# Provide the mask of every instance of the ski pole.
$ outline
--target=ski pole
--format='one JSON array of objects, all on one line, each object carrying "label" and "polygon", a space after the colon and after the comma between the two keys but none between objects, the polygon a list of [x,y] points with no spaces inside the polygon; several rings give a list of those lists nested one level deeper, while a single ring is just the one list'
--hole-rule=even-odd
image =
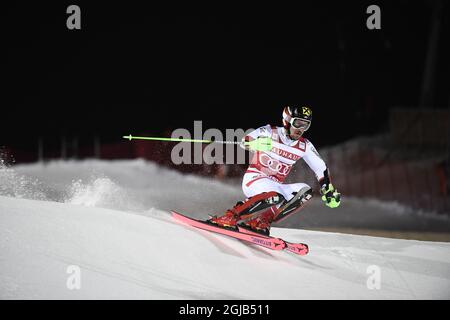
[{"label": "ski pole", "polygon": [[269,137],[261,137],[251,141],[246,141],[240,142],[232,141],[210,140],[193,139],[177,138],[150,137],[131,136],[131,134],[127,136],[122,137],[129,140],[147,140],[158,141],[181,142],[204,143],[209,143],[232,144],[248,146],[250,150],[260,151],[270,151],[272,148],[272,139]]}]

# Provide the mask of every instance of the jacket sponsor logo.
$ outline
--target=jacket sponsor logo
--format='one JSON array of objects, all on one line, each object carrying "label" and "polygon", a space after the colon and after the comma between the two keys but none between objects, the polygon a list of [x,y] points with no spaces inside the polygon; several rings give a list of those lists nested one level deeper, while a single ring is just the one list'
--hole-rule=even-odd
[{"label": "jacket sponsor logo", "polygon": [[284,150],[274,147],[273,146],[271,152],[273,152],[278,155],[285,158],[290,159],[288,160],[296,161],[300,159],[300,156]]},{"label": "jacket sponsor logo", "polygon": [[272,158],[266,154],[262,152],[259,156],[259,163],[264,167],[268,168],[273,172],[275,172],[283,176],[286,176],[289,172],[291,168],[291,165],[286,164]]},{"label": "jacket sponsor logo", "polygon": [[307,150],[306,149],[306,143],[301,141],[299,143],[299,149],[301,149],[303,151]]}]

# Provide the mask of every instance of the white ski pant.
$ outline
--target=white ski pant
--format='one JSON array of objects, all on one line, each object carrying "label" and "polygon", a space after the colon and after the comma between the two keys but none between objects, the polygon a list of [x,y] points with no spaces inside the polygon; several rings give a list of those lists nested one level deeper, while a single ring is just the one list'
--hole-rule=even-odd
[{"label": "white ski pant", "polygon": [[272,179],[266,175],[259,173],[246,173],[243,178],[242,187],[244,193],[247,198],[266,192],[274,191],[283,195],[287,201],[291,199],[294,195],[291,193],[297,192],[304,187],[309,187],[309,185],[302,183],[284,184]]}]

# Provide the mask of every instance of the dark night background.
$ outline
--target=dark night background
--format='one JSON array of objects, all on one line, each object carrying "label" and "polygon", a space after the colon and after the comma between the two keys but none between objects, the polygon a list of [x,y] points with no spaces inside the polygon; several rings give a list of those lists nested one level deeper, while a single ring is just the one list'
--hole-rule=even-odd
[{"label": "dark night background", "polygon": [[[368,1],[300,2],[294,7],[217,8],[213,11],[171,12],[125,3],[108,4],[68,3],[42,6],[22,4],[5,9],[2,21],[4,58],[1,112],[1,144],[24,149],[36,149],[36,137],[85,136],[100,135],[103,140],[119,140],[124,134],[145,132],[154,135],[163,135],[166,129],[184,128],[193,129],[193,120],[203,120],[203,128],[252,128],[269,123],[280,126],[282,107],[287,104],[309,104],[315,114],[309,137],[319,146],[333,144],[358,135],[375,133],[388,128],[388,110],[394,106],[418,107],[426,57],[433,1],[404,1]],[[442,19],[432,106],[449,108],[449,19]],[[368,30],[366,26],[366,9],[372,3],[381,7],[381,30]],[[68,4],[78,4],[81,9],[81,30],[68,30],[66,26]],[[448,17],[450,3],[444,2],[442,17]]]}]

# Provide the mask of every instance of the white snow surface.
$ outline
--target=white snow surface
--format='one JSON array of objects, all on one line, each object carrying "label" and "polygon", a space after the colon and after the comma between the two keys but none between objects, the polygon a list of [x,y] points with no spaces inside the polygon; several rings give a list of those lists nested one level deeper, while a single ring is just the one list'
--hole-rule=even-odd
[{"label": "white snow surface", "polygon": [[[273,251],[221,235],[189,227],[172,219],[168,210],[172,208],[203,219],[207,212],[219,211],[242,197],[240,188],[213,180],[181,174],[142,160],[114,161],[89,160],[85,161],[58,161],[49,163],[0,168],[0,299],[352,299],[450,299],[450,243],[404,240],[321,232],[287,228],[272,228],[272,234],[293,242],[307,242],[311,252],[305,257],[282,251]],[[72,265],[79,268],[80,289],[69,289],[73,280]],[[379,287],[372,287],[379,275]],[[209,199],[220,199],[217,204]],[[184,202],[189,210],[181,208]]]}]

